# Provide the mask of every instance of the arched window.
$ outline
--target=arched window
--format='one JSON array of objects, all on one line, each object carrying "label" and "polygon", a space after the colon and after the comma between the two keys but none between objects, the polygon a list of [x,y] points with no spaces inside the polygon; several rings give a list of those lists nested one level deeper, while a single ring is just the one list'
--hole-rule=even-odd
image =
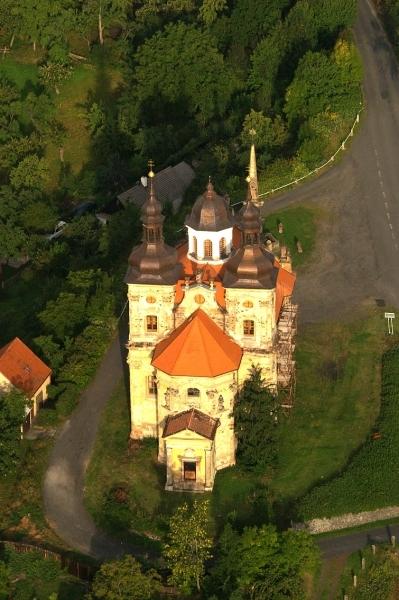
[{"label": "arched window", "polygon": [[198,247],[197,239],[194,235],[193,240],[193,253],[195,257],[197,257]]},{"label": "arched window", "polygon": [[244,244],[246,245],[250,245],[257,244],[259,241],[259,235],[256,233],[245,233]]},{"label": "arched window", "polygon": [[151,243],[155,242],[155,230],[151,228],[152,229],[146,229],[146,234],[147,242]]},{"label": "arched window", "polygon": [[189,398],[198,397],[200,396],[200,390],[196,388],[188,388],[187,391],[187,395]]},{"label": "arched window", "polygon": [[161,237],[160,227],[155,227],[157,228],[147,228],[146,231],[146,238],[147,242],[152,243],[159,241],[160,241]]},{"label": "arched window", "polygon": [[210,240],[205,240],[204,243],[204,258],[208,258],[208,259],[213,257],[213,250],[212,241]]},{"label": "arched window", "polygon": [[226,239],[223,237],[222,237],[219,242],[220,259],[221,258],[226,258],[227,254],[226,249]]}]

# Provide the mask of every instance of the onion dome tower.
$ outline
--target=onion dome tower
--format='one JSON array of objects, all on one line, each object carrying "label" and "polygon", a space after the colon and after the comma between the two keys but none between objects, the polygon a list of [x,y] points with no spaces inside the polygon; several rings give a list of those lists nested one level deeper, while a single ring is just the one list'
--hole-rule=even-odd
[{"label": "onion dome tower", "polygon": [[204,193],[198,197],[193,206],[191,213],[185,222],[188,232],[189,245],[188,248],[188,257],[192,260],[198,263],[208,263],[219,264],[225,262],[230,256],[232,249],[233,226],[234,222],[229,206],[227,198],[222,197],[216,193],[210,179]]},{"label": "onion dome tower", "polygon": [[182,268],[177,259],[177,250],[164,243],[163,232],[163,223],[165,218],[162,213],[162,207],[156,196],[154,184],[154,173],[152,169],[152,163],[150,163],[149,181],[147,198],[141,209],[141,219],[143,226],[142,244],[133,249],[129,258],[129,268],[125,280],[129,285],[133,283],[170,285],[175,283],[182,275]]},{"label": "onion dome tower", "polygon": [[238,214],[237,225],[241,231],[241,246],[230,259],[226,265],[226,269],[223,280],[223,285],[228,288],[256,288],[271,289],[275,287],[276,279],[278,270],[274,266],[274,256],[268,252],[261,241],[262,223],[259,209],[252,200],[251,182],[248,180],[248,189],[246,201]]}]

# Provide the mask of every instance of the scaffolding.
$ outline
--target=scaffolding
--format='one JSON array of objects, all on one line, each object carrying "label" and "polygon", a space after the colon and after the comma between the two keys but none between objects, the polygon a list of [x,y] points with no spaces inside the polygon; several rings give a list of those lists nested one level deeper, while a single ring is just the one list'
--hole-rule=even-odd
[{"label": "scaffolding", "polygon": [[295,396],[296,378],[295,360],[293,358],[295,347],[295,340],[297,329],[297,316],[298,306],[291,302],[291,297],[285,297],[277,326],[277,382],[279,390],[283,392],[283,399],[282,408],[287,409],[292,408]]}]

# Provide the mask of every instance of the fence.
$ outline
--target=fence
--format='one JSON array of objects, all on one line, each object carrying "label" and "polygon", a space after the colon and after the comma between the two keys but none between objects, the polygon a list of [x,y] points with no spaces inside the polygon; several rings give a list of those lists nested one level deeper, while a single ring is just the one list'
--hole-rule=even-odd
[{"label": "fence", "polygon": [[0,540],[0,546],[10,549],[20,554],[34,552],[39,553],[46,560],[54,560],[60,563],[61,567],[67,571],[68,573],[85,581],[91,581],[98,568],[76,560],[61,553],[50,550],[36,545],[10,541],[5,540],[3,541]]}]

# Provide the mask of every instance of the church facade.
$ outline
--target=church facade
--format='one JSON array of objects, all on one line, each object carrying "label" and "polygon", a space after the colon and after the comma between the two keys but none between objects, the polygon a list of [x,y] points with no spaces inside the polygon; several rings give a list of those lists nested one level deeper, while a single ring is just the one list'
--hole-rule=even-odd
[{"label": "church facade", "polygon": [[166,464],[167,475],[165,485],[167,490],[208,491],[212,489],[217,470],[234,465],[236,445],[232,412],[237,391],[255,366],[260,367],[266,384],[275,388],[289,384],[294,366],[292,358],[294,328],[292,324],[296,308],[291,301],[295,280],[286,253],[278,260],[262,241],[262,222],[257,201],[258,197],[255,152],[252,147],[247,199],[238,214],[234,216],[226,198],[218,195],[210,180],[204,192],[196,201],[186,221],[187,241],[176,248],[169,247],[163,240],[163,217],[153,181],[154,172],[149,173],[148,195],[141,211],[143,230],[142,243],[131,251],[126,281],[128,287],[129,321],[128,359],[130,379],[131,436],[134,440],[152,436],[158,439],[158,460]]}]

